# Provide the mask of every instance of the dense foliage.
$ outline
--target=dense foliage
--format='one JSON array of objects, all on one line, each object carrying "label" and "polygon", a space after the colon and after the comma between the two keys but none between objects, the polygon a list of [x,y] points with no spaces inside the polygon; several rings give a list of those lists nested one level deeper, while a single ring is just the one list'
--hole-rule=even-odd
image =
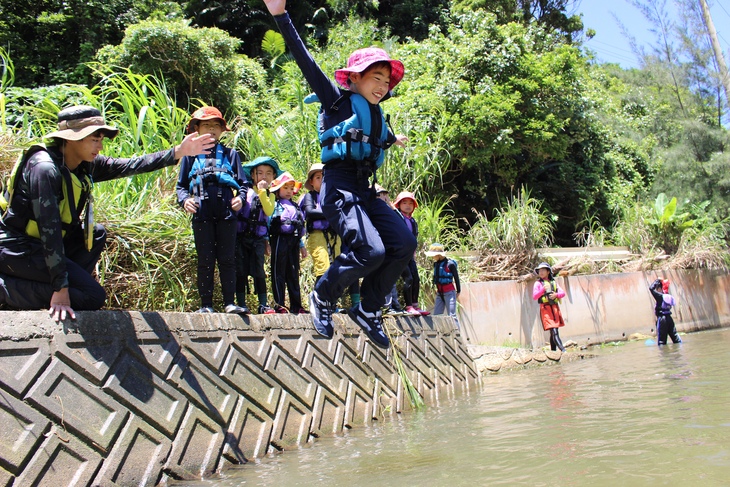
[{"label": "dense foliage", "polygon": [[[683,256],[680,266],[725,266],[730,195],[727,110],[707,49],[702,49],[696,14],[687,0],[677,0],[686,21],[685,29],[664,29],[655,50],[640,53],[643,68],[628,70],[594,63],[581,44],[582,25],[571,0],[454,0],[368,1],[299,1],[291,14],[317,61],[329,73],[344,65],[354,47],[381,45],[406,64],[406,76],[383,107],[395,131],[409,136],[406,149],[392,148],[378,178],[394,195],[403,189],[417,193],[423,245],[438,240],[464,253],[478,252],[489,269],[465,270],[467,277],[491,277],[503,266],[515,275],[531,265],[536,245],[626,245],[645,256],[672,252]],[[30,5],[0,0],[4,15],[0,22],[2,73],[0,99],[0,169],[7,170],[21,146],[51,130],[58,108],[82,102],[99,106],[123,131],[105,150],[122,156],[164,148],[181,137],[188,112],[203,103],[220,106],[234,130],[224,140],[239,149],[245,161],[267,153],[300,178],[320,156],[315,127],[318,107],[303,101],[310,91],[261,2],[250,0],[153,3],[139,0],[113,0],[104,4],[46,1]],[[187,220],[173,205],[174,171],[98,187],[110,197],[100,206],[112,229],[114,247],[101,272],[120,286],[133,274],[153,293],[156,280],[175,290],[151,302],[120,288],[115,306],[146,308],[186,307],[191,301],[189,276],[175,276],[169,269],[190,269],[191,240]],[[504,255],[522,247],[528,259],[504,260]],[[144,225],[162,228],[165,221],[172,222],[152,239]]]}]

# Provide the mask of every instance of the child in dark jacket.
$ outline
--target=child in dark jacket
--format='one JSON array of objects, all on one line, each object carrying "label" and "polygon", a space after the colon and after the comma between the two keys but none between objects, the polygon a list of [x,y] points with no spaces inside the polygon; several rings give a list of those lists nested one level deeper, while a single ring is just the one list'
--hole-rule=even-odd
[{"label": "child in dark jacket", "polygon": [[200,313],[213,313],[214,270],[217,262],[226,313],[245,314],[248,310],[235,304],[235,285],[236,273],[235,262],[236,214],[243,204],[243,199],[248,183],[242,170],[239,156],[236,150],[223,146],[218,140],[223,132],[230,130],[218,109],[214,107],[203,107],[193,113],[187,129],[188,133],[212,134],[218,143],[208,154],[184,157],[180,164],[180,173],[177,185],[178,204],[188,213],[192,215],[192,226],[198,261],[197,285],[201,300]]},{"label": "child in dark jacket", "polygon": [[253,187],[247,190],[245,202],[238,215],[238,231],[236,239],[236,292],[238,304],[243,307],[248,293],[249,276],[253,278],[254,290],[258,300],[258,314],[274,314],[274,310],[268,306],[267,297],[265,265],[265,256],[270,254],[270,249],[268,231],[268,217],[273,213],[275,204],[275,196],[269,192],[269,188],[272,181],[282,174],[277,162],[271,157],[261,156],[242,166],[244,171],[252,181]]},{"label": "child in dark jacket", "polygon": [[[418,302],[420,291],[420,278],[418,272],[418,267],[414,256],[412,256],[402,274],[403,282],[403,291],[405,310],[409,315],[424,316],[431,314],[427,311],[420,309]],[[413,193],[409,192],[400,192],[394,203],[395,211],[403,220],[409,230],[417,240],[418,234],[418,226],[417,222],[413,217],[413,213],[418,206],[418,204]]]},{"label": "child in dark jacket", "polygon": [[302,240],[304,233],[304,217],[300,207],[291,199],[303,185],[294,179],[290,173],[286,172],[273,181],[270,190],[276,197],[276,204],[273,212],[269,219],[269,236],[271,248],[271,277],[276,313],[287,313],[288,309],[284,306],[286,289],[289,293],[290,309],[293,313],[302,314],[307,312],[302,306],[299,278],[300,272],[300,257],[305,258],[307,253]]},{"label": "child in dark jacket", "polygon": [[676,305],[676,300],[669,292],[670,280],[657,279],[650,285],[649,289],[656,302],[655,309],[655,314],[657,318],[656,329],[658,345],[663,345],[667,343],[667,337],[669,336],[673,343],[681,343],[682,341],[676,329],[676,326],[672,317],[671,308]]},{"label": "child in dark jacket", "polygon": [[269,12],[273,15],[291,53],[316,96],[307,99],[321,104],[318,127],[321,150],[321,161],[325,166],[321,192],[323,213],[342,240],[342,245],[349,251],[340,253],[319,281],[310,298],[310,309],[316,331],[331,340],[334,334],[333,313],[337,300],[352,283],[362,278],[360,303],[348,310],[348,315],[366,333],[374,345],[389,349],[390,341],[382,326],[382,307],[389,292],[415,251],[417,242],[386,203],[376,198],[371,180],[385,159],[385,151],[393,144],[403,145],[406,138],[392,134],[379,104],[403,78],[404,68],[400,61],[391,59],[384,50],[374,47],[359,49],[350,54],[346,68],[335,70],[336,83],[330,80],[313,59],[296,31],[286,10],[286,0],[265,0]]}]

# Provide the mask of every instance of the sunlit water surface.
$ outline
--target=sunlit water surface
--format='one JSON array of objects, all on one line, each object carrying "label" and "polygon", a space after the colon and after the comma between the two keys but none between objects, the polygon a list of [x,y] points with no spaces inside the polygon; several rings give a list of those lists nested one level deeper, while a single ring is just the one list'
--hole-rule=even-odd
[{"label": "sunlit water surface", "polygon": [[226,471],[223,478],[178,485],[185,486],[202,485],[219,487],[250,486],[446,486],[501,485],[560,486],[730,485],[730,328],[685,335],[683,344],[659,347],[639,341],[590,350],[599,356],[586,360],[485,376],[481,390],[430,406],[424,411],[354,429],[338,437],[317,440],[314,444]]}]

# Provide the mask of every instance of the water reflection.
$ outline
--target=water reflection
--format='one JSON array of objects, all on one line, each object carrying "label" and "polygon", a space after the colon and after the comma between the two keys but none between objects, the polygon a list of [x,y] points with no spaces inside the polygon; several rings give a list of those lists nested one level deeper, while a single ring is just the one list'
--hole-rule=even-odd
[{"label": "water reflection", "polygon": [[728,369],[730,330],[716,330],[684,336],[684,343],[659,347],[636,342],[596,350],[598,358],[554,366],[486,376],[480,393],[455,398],[423,412],[349,431],[341,437],[326,439],[295,452],[287,452],[226,473],[226,478],[200,484],[218,486],[356,486],[393,485],[459,486],[502,485],[559,486],[729,485],[730,479],[730,375]]}]

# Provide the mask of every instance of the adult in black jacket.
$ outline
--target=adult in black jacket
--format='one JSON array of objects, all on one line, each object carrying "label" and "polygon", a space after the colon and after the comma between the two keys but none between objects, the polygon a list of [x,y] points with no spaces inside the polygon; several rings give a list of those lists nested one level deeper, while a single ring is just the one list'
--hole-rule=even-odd
[{"label": "adult in black jacket", "polygon": [[114,138],[119,129],[107,125],[99,110],[89,106],[74,106],[58,112],[58,130],[46,136],[54,142],[47,147],[36,145],[26,152],[5,195],[7,205],[0,221],[0,303],[16,309],[47,309],[56,321],[75,316],[74,310],[94,310],[102,307],[106,299],[105,291],[92,275],[105,244],[106,232],[103,226],[92,223],[91,192],[93,183],[156,170],[174,164],[183,156],[206,153],[216,142],[210,135],[189,134],[177,147],[152,154],[122,159],[100,155],[105,137]]}]

